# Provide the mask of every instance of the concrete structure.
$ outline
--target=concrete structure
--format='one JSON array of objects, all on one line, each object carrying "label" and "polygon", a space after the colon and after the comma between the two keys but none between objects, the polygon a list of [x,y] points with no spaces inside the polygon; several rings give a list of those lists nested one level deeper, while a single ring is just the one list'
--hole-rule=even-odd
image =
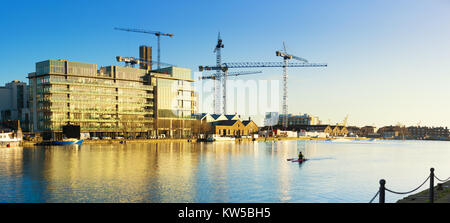
[{"label": "concrete structure", "polygon": [[29,131],[30,111],[28,107],[28,98],[29,96],[27,83],[15,80],[7,84],[3,87],[0,87],[0,121],[20,121],[22,127],[24,131]]},{"label": "concrete structure", "polygon": [[[148,46],[140,46],[139,49],[139,53],[140,59],[147,61],[152,61],[152,47]],[[144,69],[149,71],[152,70],[152,64],[150,63],[140,63],[140,69]]]}]

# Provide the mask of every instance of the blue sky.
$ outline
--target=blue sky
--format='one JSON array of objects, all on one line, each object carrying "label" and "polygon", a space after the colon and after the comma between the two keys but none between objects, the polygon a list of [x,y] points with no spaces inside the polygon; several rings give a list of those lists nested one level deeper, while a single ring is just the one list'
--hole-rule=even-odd
[{"label": "blue sky", "polygon": [[[302,68],[289,70],[289,111],[295,113],[310,113],[318,116],[325,122],[339,122],[349,113],[349,124],[382,126],[399,122],[408,125],[450,126],[450,91],[448,87],[450,74],[450,0],[423,1],[419,0],[383,0],[363,1],[359,0],[273,1],[96,1],[78,0],[44,1],[3,1],[0,10],[0,85],[15,79],[25,81],[26,73],[34,71],[36,62],[49,59],[65,59],[74,61],[95,63],[100,66],[119,65],[115,60],[115,56],[138,56],[138,45],[156,45],[156,38],[149,35],[116,31],[114,27],[139,28],[174,33],[174,38],[162,38],[161,61],[197,70],[198,65],[215,64],[215,57],[212,52],[219,30],[224,40],[223,61],[282,61],[274,55],[285,40],[289,52],[314,62],[329,63],[327,68]],[[264,69],[263,73],[257,76],[262,79],[281,79],[281,69]],[[256,77],[246,76],[243,80]]]}]

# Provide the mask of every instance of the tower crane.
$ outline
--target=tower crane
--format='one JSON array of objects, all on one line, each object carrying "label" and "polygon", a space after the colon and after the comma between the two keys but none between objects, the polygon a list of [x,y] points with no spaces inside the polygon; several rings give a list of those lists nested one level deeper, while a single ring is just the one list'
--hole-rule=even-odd
[{"label": "tower crane", "polygon": [[294,59],[305,63],[309,63],[306,59],[292,55],[287,53],[284,41],[283,42],[283,51],[276,51],[276,56],[279,56],[283,58],[283,96],[282,113],[284,114],[282,122],[284,128],[285,127],[286,129],[288,122],[288,85],[287,87],[288,73],[287,69],[289,62],[289,60]]},{"label": "tower crane", "polygon": [[[274,67],[327,67],[327,64],[319,63],[311,63],[307,62],[297,63],[272,62],[231,62],[229,63],[223,63],[219,66],[199,66],[199,71],[201,72],[206,70],[207,71],[211,71],[222,70],[224,73],[224,77],[226,77],[228,73],[228,69],[231,68],[251,68]],[[226,89],[222,92],[224,93],[223,98],[224,100],[222,105],[223,111],[223,113],[226,113]],[[284,123],[284,127],[287,127],[287,122]],[[286,113],[287,115],[287,110]]]},{"label": "tower crane", "polygon": [[173,37],[173,34],[169,33],[164,33],[157,31],[152,31],[140,29],[121,28],[120,28],[115,28],[113,29],[118,30],[132,32],[136,32],[141,33],[152,34],[156,36],[157,36],[157,41],[158,47],[157,51],[158,51],[157,61],[158,60],[157,68],[160,69],[160,64],[159,66],[160,60],[160,37],[162,36],[166,36]]},{"label": "tower crane", "polygon": [[[236,72],[227,72],[227,76],[235,76],[246,75],[253,74],[262,73],[262,71],[240,71]],[[210,75],[199,77],[199,80],[211,79],[215,80],[219,78],[218,77],[215,73],[214,75]]]},{"label": "tower crane", "polygon": [[[221,80],[223,85],[225,83],[224,79],[224,74],[221,70],[217,70],[215,75],[214,82],[214,96],[213,101],[214,113],[218,114],[219,113],[220,113],[220,88],[221,82],[220,84]],[[220,36],[220,31],[218,34],[218,38],[216,46],[213,52],[216,54],[216,66],[220,66],[221,64],[221,48],[224,48],[224,45]]]},{"label": "tower crane", "polygon": [[140,59],[141,58],[128,57],[116,56],[116,60],[119,62],[125,62],[126,65],[130,65],[133,67],[134,65],[143,63],[155,65],[154,64],[165,66],[175,66],[173,65],[161,62],[157,62],[148,60]]}]

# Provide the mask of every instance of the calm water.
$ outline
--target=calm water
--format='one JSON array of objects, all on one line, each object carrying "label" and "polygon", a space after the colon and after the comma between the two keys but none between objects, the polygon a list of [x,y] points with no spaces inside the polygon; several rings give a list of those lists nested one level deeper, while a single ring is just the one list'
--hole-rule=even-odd
[{"label": "calm water", "polygon": [[[341,203],[356,202],[367,203],[377,192],[380,178],[387,179],[386,188],[400,192],[412,190],[421,184],[428,176],[430,167],[434,167],[437,178],[444,179],[450,176],[450,142],[414,141],[342,142],[298,141],[281,141],[283,142],[221,143],[160,143],[117,145],[83,145],[79,147],[0,148],[0,202],[314,202],[326,202]],[[302,164],[287,162],[287,158],[296,157],[301,150],[310,160]],[[404,196],[386,193],[386,202],[394,202]],[[427,183],[421,190],[426,189]]]}]

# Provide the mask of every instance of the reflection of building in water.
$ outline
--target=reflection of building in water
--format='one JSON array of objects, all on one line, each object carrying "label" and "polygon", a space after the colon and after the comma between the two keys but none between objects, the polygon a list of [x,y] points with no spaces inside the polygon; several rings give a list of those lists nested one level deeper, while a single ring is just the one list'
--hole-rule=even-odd
[{"label": "reflection of building in water", "polygon": [[195,202],[194,198],[196,197],[195,189],[197,186],[195,177],[198,163],[196,150],[195,152],[192,144],[179,142],[181,143],[167,143],[159,144],[158,150],[159,150],[158,158],[157,162],[158,168],[156,175],[157,175],[158,195],[163,198],[160,202]]},{"label": "reflection of building in water", "polygon": [[23,173],[23,149],[20,147],[14,147],[12,148],[4,149],[0,149],[0,170],[2,170],[2,173],[6,173],[4,177],[11,176],[15,176],[22,175]]},{"label": "reflection of building in water", "polygon": [[80,202],[141,202],[148,201],[152,202],[177,201],[181,202],[193,200],[191,191],[195,185],[193,178],[196,161],[189,154],[189,145],[175,143],[159,144],[106,145],[91,147],[83,145],[83,149],[69,148],[53,148],[46,153],[45,177],[48,183],[49,202],[55,201]]},{"label": "reflection of building in water", "polygon": [[289,201],[291,198],[291,182],[292,176],[291,167],[290,162],[286,162],[286,157],[290,157],[292,153],[292,151],[296,151],[298,150],[293,150],[292,145],[291,143],[286,141],[282,142],[278,141],[276,144],[277,148],[277,153],[281,153],[282,154],[278,154],[274,157],[283,158],[283,160],[279,161],[285,163],[282,165],[278,165],[278,169],[279,168],[277,172],[279,173],[278,181],[280,197],[281,202],[282,201]]}]

